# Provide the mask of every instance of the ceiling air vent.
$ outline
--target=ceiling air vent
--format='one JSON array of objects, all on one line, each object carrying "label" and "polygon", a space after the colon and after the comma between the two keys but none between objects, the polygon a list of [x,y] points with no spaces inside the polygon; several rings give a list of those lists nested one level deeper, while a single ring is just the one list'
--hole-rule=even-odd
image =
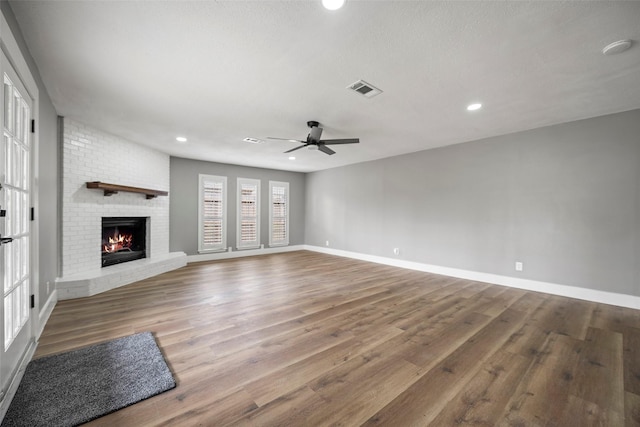
[{"label": "ceiling air vent", "polygon": [[381,90],[366,82],[362,80],[358,80],[358,81],[348,86],[347,88],[352,90],[368,98],[371,98],[383,92]]}]

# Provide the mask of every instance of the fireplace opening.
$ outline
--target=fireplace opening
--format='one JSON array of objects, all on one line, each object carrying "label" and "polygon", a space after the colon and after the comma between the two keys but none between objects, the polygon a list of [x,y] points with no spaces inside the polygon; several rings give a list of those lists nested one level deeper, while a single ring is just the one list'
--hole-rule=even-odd
[{"label": "fireplace opening", "polygon": [[102,217],[102,240],[101,244],[102,262],[102,267],[106,267],[112,265],[131,261],[146,258],[146,241],[147,217]]}]

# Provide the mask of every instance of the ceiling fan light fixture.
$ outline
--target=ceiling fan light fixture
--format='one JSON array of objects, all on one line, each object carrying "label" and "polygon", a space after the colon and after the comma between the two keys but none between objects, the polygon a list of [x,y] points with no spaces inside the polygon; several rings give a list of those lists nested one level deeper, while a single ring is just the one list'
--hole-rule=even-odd
[{"label": "ceiling fan light fixture", "polygon": [[322,0],[322,5],[328,10],[337,10],[344,6],[345,0]]},{"label": "ceiling fan light fixture", "polygon": [[[332,145],[355,144],[360,142],[359,138],[321,139],[323,128],[320,127],[320,123],[316,121],[308,121],[307,126],[311,129],[307,136],[306,141],[302,140],[291,140],[282,138],[268,137],[269,139],[273,139],[297,142],[301,144],[284,152],[286,154],[299,150],[306,147],[310,150],[316,150],[328,155],[333,155],[337,153],[326,145]],[[294,160],[293,156],[288,159]]]}]

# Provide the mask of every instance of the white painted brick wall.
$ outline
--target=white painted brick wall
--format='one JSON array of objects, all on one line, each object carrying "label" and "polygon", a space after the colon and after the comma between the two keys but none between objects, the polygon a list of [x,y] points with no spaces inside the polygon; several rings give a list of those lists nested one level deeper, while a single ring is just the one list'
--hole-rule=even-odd
[{"label": "white painted brick wall", "polygon": [[169,155],[106,133],[65,117],[63,141],[63,198],[62,203],[63,277],[85,272],[101,270],[101,217],[106,216],[141,216],[150,218],[150,246],[147,250],[147,258],[161,257],[169,253],[169,197],[161,196],[147,200],[144,195],[122,192],[105,198],[102,190],[86,189],[86,182],[95,181],[160,190],[169,191],[170,179],[170,162]]}]

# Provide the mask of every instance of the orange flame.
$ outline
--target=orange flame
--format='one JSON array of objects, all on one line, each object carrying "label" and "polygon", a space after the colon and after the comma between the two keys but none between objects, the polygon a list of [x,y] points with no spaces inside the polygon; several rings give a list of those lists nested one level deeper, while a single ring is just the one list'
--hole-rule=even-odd
[{"label": "orange flame", "polygon": [[109,245],[103,245],[104,251],[110,253],[117,252],[123,249],[127,249],[131,247],[133,235],[124,235],[119,234],[119,236],[109,237]]}]

